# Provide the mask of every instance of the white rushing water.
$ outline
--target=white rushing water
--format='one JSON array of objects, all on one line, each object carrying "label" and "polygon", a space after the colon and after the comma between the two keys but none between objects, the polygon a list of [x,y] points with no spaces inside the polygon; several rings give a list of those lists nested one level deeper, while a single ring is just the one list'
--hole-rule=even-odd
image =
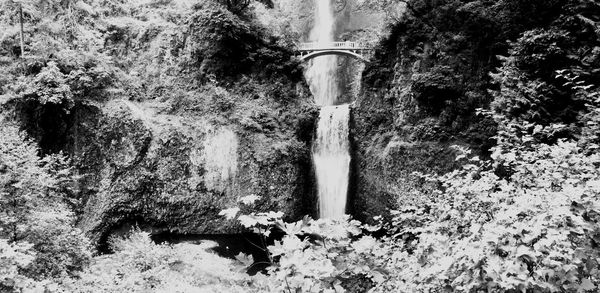
[{"label": "white rushing water", "polygon": [[[306,73],[307,79],[315,99],[316,104],[322,106],[320,114],[316,136],[312,151],[318,191],[319,203],[319,218],[339,218],[345,214],[348,189],[348,181],[350,166],[349,127],[349,118],[350,110],[348,105],[333,106],[338,103],[337,66],[337,56],[320,56],[312,60]],[[315,15],[315,25],[311,33],[311,41],[322,43],[328,43],[334,41],[333,37],[334,19],[330,0],[315,0],[316,4]]]},{"label": "white rushing water", "polygon": [[341,105],[339,106],[326,106],[321,109],[318,125],[316,139],[313,145],[313,160],[317,182],[319,201],[319,214],[321,218],[338,218],[344,215],[346,205],[348,189],[348,179],[351,159],[349,151],[349,114],[350,110],[348,105]]},{"label": "white rushing water", "polygon": [[[314,95],[316,104],[322,106],[334,105],[338,96],[337,73],[338,56],[334,55],[327,55],[314,58],[310,62],[306,75],[311,91]],[[315,0],[315,23],[310,35],[310,40],[314,42],[327,44],[333,41],[334,16],[331,8],[331,4],[329,0]]]}]

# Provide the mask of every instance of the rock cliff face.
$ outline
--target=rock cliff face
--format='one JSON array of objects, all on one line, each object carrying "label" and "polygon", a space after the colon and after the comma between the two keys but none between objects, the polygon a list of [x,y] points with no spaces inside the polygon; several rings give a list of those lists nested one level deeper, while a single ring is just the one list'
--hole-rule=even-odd
[{"label": "rock cliff face", "polygon": [[[116,100],[102,106],[102,115],[95,126],[95,144],[81,146],[84,160],[88,152],[100,155],[86,160],[97,161],[97,169],[89,173],[84,187],[94,190],[87,200],[83,212],[82,227],[96,235],[102,235],[122,226],[135,225],[158,232],[205,234],[234,233],[240,228],[232,222],[225,222],[218,214],[222,209],[238,205],[237,199],[242,196],[253,194],[261,195],[260,208],[266,210],[282,210],[291,218],[297,218],[312,211],[310,168],[306,143],[278,133],[274,136],[259,133],[255,134],[241,130],[238,125],[215,125],[201,116],[161,114],[147,104]],[[312,120],[308,114],[304,119]]]},{"label": "rock cliff face", "polygon": [[[237,198],[255,193],[264,197],[259,203],[260,210],[282,210],[292,220],[313,212],[310,154],[308,146],[315,114],[309,105],[302,109],[302,102],[294,103],[300,110],[273,109],[283,115],[280,121],[268,121],[271,131],[260,132],[237,124],[216,123],[201,115],[187,114],[167,114],[153,103],[112,100],[104,104],[76,106],[60,120],[45,107],[29,108],[25,105],[21,106],[21,116],[24,123],[48,151],[59,150],[70,154],[81,178],[79,184],[83,207],[81,211],[81,226],[98,240],[123,226],[137,226],[157,232],[207,234],[236,232],[239,228],[232,222],[226,222],[218,214],[222,209],[238,205]],[[263,123],[259,115],[248,117],[243,123],[258,127]],[[56,119],[52,125],[41,125],[37,119],[51,114]],[[289,129],[285,129],[283,123],[291,124]]]},{"label": "rock cliff face", "polygon": [[[409,205],[427,205],[426,200],[438,187],[412,173],[443,174],[461,165],[455,159],[458,152],[450,146],[455,145],[471,149],[475,155],[485,156],[493,142],[491,138],[495,129],[494,122],[475,116],[475,108],[488,106],[489,98],[485,92],[486,74],[495,64],[489,52],[477,52],[473,44],[456,44],[437,37],[438,43],[434,43],[433,32],[419,31],[412,27],[408,28],[400,23],[395,26],[389,37],[381,42],[372,61],[367,67],[363,75],[363,91],[354,107],[355,172],[353,183],[355,187],[351,209],[359,219],[368,221],[373,216],[385,214],[387,210]],[[453,55],[446,54],[453,49]]]},{"label": "rock cliff face", "polygon": [[[577,60],[593,60],[593,50],[597,28],[581,18],[582,13],[591,15],[598,8],[581,3],[566,5],[553,1],[493,1],[411,1],[406,8],[406,13],[395,21],[388,36],[381,41],[363,75],[363,91],[356,104],[354,115],[355,162],[357,170],[354,180],[356,194],[352,202],[356,216],[365,221],[389,209],[408,205],[427,206],[436,187],[412,174],[413,172],[432,173],[445,173],[467,162],[455,160],[456,149],[470,149],[473,155],[486,156],[491,146],[495,143],[496,126],[492,119],[477,115],[477,108],[491,109],[511,119],[528,119],[544,125],[554,122],[573,123],[573,114],[581,110],[579,103],[569,97],[569,91],[556,76],[557,69],[578,68],[592,80],[594,64]],[[571,135],[567,132],[552,134],[548,141]],[[562,41],[565,36],[575,37],[579,41]],[[530,90],[536,94],[523,94],[517,92]],[[545,84],[535,86],[528,79]],[[523,76],[513,80],[511,74]],[[510,74],[502,73],[513,70]]]},{"label": "rock cliff face", "polygon": [[[262,111],[277,111],[281,116],[280,120],[260,121],[269,118],[263,113],[251,113],[236,123],[217,123],[205,116],[191,113],[171,113],[153,102],[137,102],[118,99],[96,105],[77,105],[59,119],[48,107],[33,108],[29,105],[20,105],[18,111],[23,123],[48,152],[59,150],[69,154],[81,177],[78,188],[81,200],[81,227],[101,242],[112,232],[126,227],[135,226],[158,233],[167,232],[186,234],[217,234],[238,232],[239,227],[217,215],[223,209],[237,205],[238,197],[255,194],[263,197],[258,203],[261,210],[281,210],[292,220],[314,212],[309,146],[315,113],[309,103],[299,101],[290,106],[293,110],[265,107]],[[53,117],[53,123],[48,125],[41,124],[46,116]],[[270,127],[270,130],[256,130],[263,127]]]}]

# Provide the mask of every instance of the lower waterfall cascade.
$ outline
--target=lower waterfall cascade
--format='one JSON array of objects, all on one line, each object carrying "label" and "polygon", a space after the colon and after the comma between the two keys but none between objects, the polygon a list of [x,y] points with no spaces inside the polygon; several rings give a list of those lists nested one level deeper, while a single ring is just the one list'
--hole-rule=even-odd
[{"label": "lower waterfall cascade", "polygon": [[313,144],[313,161],[317,182],[319,202],[318,206],[320,218],[339,218],[344,215],[346,206],[348,189],[348,181],[351,161],[349,141],[349,126],[350,108],[348,104],[336,106],[328,106],[322,107],[320,114],[315,142]]}]

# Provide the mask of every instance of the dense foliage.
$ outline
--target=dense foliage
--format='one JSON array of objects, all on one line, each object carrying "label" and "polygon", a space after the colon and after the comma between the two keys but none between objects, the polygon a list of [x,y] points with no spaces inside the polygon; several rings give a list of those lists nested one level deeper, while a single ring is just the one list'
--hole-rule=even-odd
[{"label": "dense foliage", "polygon": [[[263,227],[257,232],[269,231],[264,228],[272,226],[286,233],[281,242],[269,247],[269,251],[276,261],[269,274],[281,282],[280,290],[299,290],[303,292],[324,292],[346,288],[353,292],[359,289],[343,282],[348,279],[363,279],[362,284],[369,283],[370,292],[436,292],[443,290],[462,292],[476,292],[481,289],[490,292],[584,292],[596,289],[600,281],[597,245],[600,231],[600,178],[598,153],[587,151],[599,147],[583,139],[576,141],[561,140],[554,144],[537,143],[534,136],[562,127],[557,125],[546,128],[536,124],[520,125],[502,122],[504,130],[498,136],[499,144],[489,162],[463,154],[458,159],[468,162],[464,168],[442,176],[426,176],[427,179],[442,182],[444,190],[425,200],[422,206],[406,207],[399,211],[393,211],[393,220],[377,226],[362,225],[355,221],[310,220],[287,224],[278,220],[277,214],[254,214],[238,216],[243,225]],[[385,227],[388,236],[377,239],[368,234]],[[499,169],[509,169],[511,174],[502,176],[497,175]],[[596,99],[600,93],[596,91],[587,95]]]},{"label": "dense foliage", "polygon": [[[548,137],[564,128],[564,124],[543,125],[524,121],[517,123],[505,116],[482,110],[480,115],[493,115],[499,126],[496,146],[489,161],[470,155],[470,150],[458,147],[460,154],[457,158],[465,163],[464,167],[442,176],[420,174],[424,179],[439,182],[444,188],[429,198],[423,198],[420,206],[408,206],[393,212],[391,222],[378,219],[379,225],[363,225],[356,221],[344,220],[305,220],[294,223],[284,223],[278,213],[251,213],[237,216],[238,208],[223,211],[223,215],[237,219],[245,226],[267,235],[273,230],[286,233],[282,240],[267,248],[272,258],[272,265],[267,274],[280,282],[279,290],[297,292],[410,292],[438,292],[443,290],[457,292],[594,292],[600,283],[600,267],[597,247],[600,234],[600,182],[597,122],[600,91],[578,81],[570,85],[587,107],[579,118],[587,121],[581,130],[585,134],[571,140],[558,139],[551,143],[544,143]],[[386,231],[386,236],[374,238],[372,232]],[[257,199],[251,196],[241,200],[245,205]]]},{"label": "dense foliage", "polygon": [[[477,124],[482,135],[493,136],[493,129],[486,126],[487,122],[475,116],[475,109],[481,107],[487,108],[493,100],[492,107],[511,116],[523,115],[535,117],[535,121],[543,124],[557,121],[572,122],[582,106],[571,89],[564,86],[565,80],[555,78],[555,70],[573,69],[585,80],[597,86],[598,79],[598,20],[600,12],[597,2],[584,0],[549,1],[460,1],[456,0],[434,1],[413,0],[409,1],[375,1],[373,5],[385,6],[391,3],[404,3],[407,12],[401,19],[392,24],[389,36],[381,42],[375,53],[376,60],[367,67],[364,77],[365,85],[372,95],[384,90],[385,102],[394,105],[385,116],[373,122],[379,124],[415,124],[428,123],[427,118],[434,117],[439,120],[437,134],[462,137],[475,147],[485,149],[491,147],[476,134],[470,134],[470,127]],[[490,76],[499,66],[501,75],[510,70],[518,70],[509,75],[511,79],[499,80]],[[505,98],[488,93],[489,89],[507,93]],[[407,85],[412,87],[411,96],[415,103],[405,97]],[[406,74],[398,75],[398,70],[403,70]]]},{"label": "dense foliage", "polygon": [[73,183],[73,176],[65,158],[60,155],[47,156],[43,158],[38,157],[39,149],[20,132],[16,126],[2,120],[0,150],[0,258],[2,262],[0,273],[0,290],[18,290],[22,288],[35,287],[48,281],[38,282],[47,278],[64,277],[75,274],[88,264],[91,257],[90,243],[80,230],[73,227],[75,219],[69,207],[70,200],[68,191]]},{"label": "dense foliage", "polygon": [[[32,1],[1,1],[0,13],[0,110],[15,121],[39,146],[41,154],[65,153],[78,175],[76,180],[81,189],[72,193],[75,212],[82,218],[89,200],[114,196],[121,201],[108,200],[104,210],[93,208],[85,215],[95,227],[81,227],[94,232],[94,242],[104,242],[106,233],[125,222],[136,222],[138,214],[152,213],[155,218],[147,220],[153,225],[170,225],[175,231],[182,228],[173,217],[184,218],[189,230],[198,226],[188,219],[194,211],[183,211],[174,198],[193,205],[186,197],[193,198],[198,209],[202,209],[206,197],[227,199],[221,191],[209,190],[198,177],[206,173],[194,155],[202,153],[203,144],[196,142],[222,129],[232,130],[241,141],[248,176],[262,178],[243,181],[257,189],[267,189],[271,183],[265,174],[280,173],[282,178],[294,176],[292,172],[274,172],[278,168],[304,169],[316,109],[309,102],[308,90],[303,82],[299,62],[293,58],[289,41],[258,21],[256,7],[262,7],[268,14],[271,1],[236,1],[136,0]],[[131,161],[119,159],[114,152],[139,151]],[[23,23],[24,53],[20,49],[20,24],[19,11],[22,6],[24,14]],[[96,222],[90,214],[108,213],[105,219]],[[119,148],[118,141],[125,147],[131,141],[138,149]],[[138,124],[143,117],[155,123]],[[210,228],[220,227],[221,223],[213,223]],[[114,104],[127,105],[123,110]],[[152,150],[161,153],[153,158]],[[216,208],[207,218],[218,212]],[[197,177],[189,182],[186,177]],[[181,119],[192,122],[179,123]]]},{"label": "dense foliage", "polygon": [[112,241],[113,254],[96,258],[92,264],[84,270],[78,279],[65,281],[64,288],[66,292],[233,292],[269,292],[268,282],[258,277],[254,279],[245,274],[242,262],[222,258],[208,251],[214,244],[208,243],[200,244],[157,245],[150,238],[150,234],[139,231],[134,231],[126,238],[117,238]]},{"label": "dense foliage", "polygon": [[[390,36],[381,43],[365,76],[366,85],[382,93],[394,107],[380,107],[369,122],[402,132],[401,122],[420,124],[419,115],[438,118],[439,128],[448,128],[451,137],[480,120],[493,124],[481,137],[493,132],[494,142],[474,151],[488,155],[480,158],[464,146],[456,146],[458,169],[444,175],[415,173],[415,177],[439,188],[433,193],[410,199],[412,203],[364,224],[352,219],[284,221],[284,214],[259,205],[261,197],[252,195],[239,199],[241,207],[224,210],[220,214],[265,238],[257,244],[269,254],[268,269],[252,277],[243,271],[258,264],[248,256],[239,254],[235,260],[223,259],[208,251],[209,245],[155,244],[145,231],[109,241],[113,254],[94,256],[90,241],[77,227],[75,214],[84,199],[78,193],[79,178],[69,159],[59,151],[66,147],[44,142],[56,135],[55,124],[44,125],[38,116],[66,117],[79,105],[89,105],[114,99],[157,100],[165,103],[164,113],[198,115],[217,125],[235,124],[238,130],[265,147],[248,155],[262,166],[290,157],[306,161],[305,142],[311,139],[313,108],[294,102],[300,95],[292,83],[302,80],[297,62],[290,58],[289,40],[298,32],[284,32],[289,26],[261,14],[262,21],[275,24],[271,29],[259,25],[254,14],[263,12],[274,3],[252,4],[248,1],[203,1],[190,5],[185,1],[12,1],[0,3],[0,107],[22,109],[31,115],[20,126],[1,116],[0,126],[0,292],[21,292],[32,289],[49,292],[520,292],[596,292],[600,284],[600,155],[599,27],[600,5],[595,1],[574,0],[428,1],[372,1],[370,7],[405,2],[407,14],[395,19]],[[403,65],[415,68],[409,83],[397,83]],[[23,8],[25,51],[21,51],[18,12]],[[414,112],[394,100],[409,91]],[[416,131],[421,138],[442,137],[439,132]],[[268,244],[272,234],[284,235]],[[291,105],[299,109],[284,112]]]},{"label": "dense foliage", "polygon": [[[455,148],[461,153],[457,160],[463,167],[442,176],[415,174],[440,189],[435,193],[411,199],[415,206],[404,206],[378,225],[363,225],[355,221],[307,220],[290,224],[280,221],[277,213],[244,213],[237,218],[246,227],[259,227],[256,232],[269,234],[270,228],[286,233],[282,240],[267,248],[273,258],[269,274],[281,283],[279,290],[296,292],[364,292],[551,292],[595,292],[600,280],[597,246],[599,205],[598,110],[599,95],[597,79],[598,5],[590,1],[493,2],[481,1],[408,1],[410,15],[397,25],[390,38],[382,43],[381,55],[367,72],[366,83],[379,93],[383,87],[390,90],[385,102],[401,97],[403,83],[396,84],[398,63],[416,60],[409,54],[424,54],[411,81],[411,93],[420,110],[441,118],[440,124],[449,123],[456,129],[462,128],[453,120],[460,111],[495,122],[495,146],[489,149],[489,158],[468,155],[472,152],[462,146]],[[465,64],[456,56],[465,56],[465,51],[480,56],[484,64]],[[406,100],[394,109],[402,113],[397,121],[406,127],[407,117]],[[491,101],[492,111],[474,109],[478,106],[485,106]],[[465,65],[475,65],[477,72],[465,70]],[[228,210],[223,214],[233,217],[238,210]],[[409,55],[399,60],[392,52]],[[349,278],[365,286],[348,283]],[[492,62],[493,55],[505,55]],[[372,237],[382,232],[386,232],[384,237]],[[383,117],[382,123],[395,116]]]}]

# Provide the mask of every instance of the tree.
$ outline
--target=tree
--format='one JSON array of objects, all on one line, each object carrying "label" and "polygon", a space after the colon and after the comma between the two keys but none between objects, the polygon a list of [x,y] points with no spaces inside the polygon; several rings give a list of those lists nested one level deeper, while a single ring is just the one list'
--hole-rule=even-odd
[{"label": "tree", "polygon": [[0,6],[5,13],[0,13],[0,16],[3,16],[8,20],[7,23],[11,23],[14,18],[17,23],[18,21],[20,56],[22,59],[25,55],[25,37],[24,24],[26,20],[25,15],[31,16],[36,15],[39,13],[38,9],[36,8],[40,3],[36,0],[8,0]]},{"label": "tree", "polygon": [[21,57],[24,57],[25,53],[24,48],[24,36],[23,13],[23,5],[21,4],[19,4],[19,14],[20,32],[20,43],[21,53]]},{"label": "tree", "polygon": [[[10,251],[16,249],[26,255],[36,255],[26,262],[15,260],[19,267],[19,272],[34,279],[64,276],[82,269],[91,258],[90,242],[79,229],[74,228],[74,217],[66,204],[67,196],[63,191],[70,188],[74,178],[67,160],[61,154],[42,157],[38,156],[39,149],[13,124],[0,117],[1,124],[0,129],[0,192],[0,241],[5,241],[6,247],[0,250],[0,258],[9,257]],[[24,249],[29,243],[33,249]]]},{"label": "tree", "polygon": [[0,235],[14,242],[24,239],[29,229],[26,224],[33,210],[41,203],[38,199],[46,198],[46,193],[53,185],[52,178],[49,178],[41,160],[37,155],[38,150],[34,143],[25,139],[24,134],[19,132],[14,125],[3,125],[0,129],[0,136],[4,139],[0,140],[0,229]]}]

